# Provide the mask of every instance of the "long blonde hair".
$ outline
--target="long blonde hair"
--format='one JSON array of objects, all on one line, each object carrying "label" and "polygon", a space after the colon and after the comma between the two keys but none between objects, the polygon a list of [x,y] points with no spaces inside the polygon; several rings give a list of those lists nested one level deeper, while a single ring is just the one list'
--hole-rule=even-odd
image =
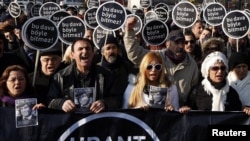
[{"label": "long blonde hair", "polygon": [[149,65],[151,61],[155,60],[159,61],[159,62],[162,66],[162,67],[158,82],[160,87],[167,87],[171,86],[171,82],[168,77],[168,75],[166,69],[165,63],[160,54],[156,52],[150,51],[152,52],[147,53],[143,58],[141,62],[138,77],[138,79],[131,93],[131,95],[129,99],[129,108],[134,107],[139,103],[143,101],[143,100],[142,96],[144,87],[149,84],[149,81],[146,76],[146,70],[148,63]]}]

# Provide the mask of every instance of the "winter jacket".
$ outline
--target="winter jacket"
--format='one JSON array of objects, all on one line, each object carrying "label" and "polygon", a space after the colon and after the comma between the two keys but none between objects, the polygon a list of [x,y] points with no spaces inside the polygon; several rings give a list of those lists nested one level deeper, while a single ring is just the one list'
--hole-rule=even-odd
[{"label": "winter jacket", "polygon": [[[72,63],[64,69],[55,74],[51,85],[48,93],[47,102],[48,108],[57,109],[62,109],[62,106],[65,101],[70,99],[70,100],[74,101],[74,97],[73,92],[74,88],[85,87],[94,87],[95,91],[94,96],[96,101],[97,100],[103,100],[107,109],[116,109],[120,107],[121,107],[122,102],[122,96],[118,95],[115,93],[110,92],[112,85],[112,80],[113,78],[109,71],[99,66],[95,65],[92,66],[90,72],[86,77],[87,78],[80,78],[77,74],[76,64]],[[80,79],[83,79],[85,86],[80,86],[79,83]]]}]

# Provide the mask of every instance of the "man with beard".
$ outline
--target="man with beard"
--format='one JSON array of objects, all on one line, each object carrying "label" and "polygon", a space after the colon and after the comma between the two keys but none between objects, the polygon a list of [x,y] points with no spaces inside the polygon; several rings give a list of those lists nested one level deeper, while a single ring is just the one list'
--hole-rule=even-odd
[{"label": "man with beard", "polygon": [[106,110],[116,109],[120,108],[122,104],[121,101],[122,97],[111,91],[112,85],[112,76],[109,71],[93,62],[94,52],[94,46],[93,42],[86,38],[79,38],[74,41],[71,46],[71,55],[73,62],[65,68],[61,70],[54,75],[53,80],[48,93],[47,102],[48,108],[62,110],[65,112],[75,112],[76,108],[76,104],[74,102],[74,88],[81,88],[94,87],[94,94],[93,98],[94,102],[90,106],[89,110],[94,113],[99,113]]},{"label": "man with beard", "polygon": [[108,36],[101,39],[99,45],[100,48],[101,46],[101,55],[102,53],[101,61],[97,64],[109,70],[112,74],[114,79],[113,78],[112,84],[113,82],[113,88],[112,86],[111,91],[118,94],[119,95],[123,96],[123,94],[128,84],[128,78],[129,74],[131,74],[136,75],[138,71],[134,67],[131,63],[122,56],[120,52],[121,52],[119,44],[117,39],[112,35],[108,35]]},{"label": "man with beard", "polygon": [[[165,61],[167,69],[167,72],[174,78],[171,78],[174,84],[176,84],[178,90],[179,96],[179,103],[180,107],[179,112],[184,113],[190,110],[190,109],[187,105],[189,101],[188,100],[188,96],[191,91],[196,85],[198,81],[199,72],[198,67],[195,61],[190,55],[185,52],[184,48],[185,42],[185,38],[181,30],[172,30],[168,35],[166,43],[165,42],[166,49],[160,50],[156,52],[159,52]],[[143,57],[149,50],[145,49],[138,44],[135,39],[135,33],[133,29],[136,23],[136,18],[132,17],[131,17],[127,19],[126,28],[124,38],[124,42],[127,53],[130,60],[132,62],[138,67]]]}]

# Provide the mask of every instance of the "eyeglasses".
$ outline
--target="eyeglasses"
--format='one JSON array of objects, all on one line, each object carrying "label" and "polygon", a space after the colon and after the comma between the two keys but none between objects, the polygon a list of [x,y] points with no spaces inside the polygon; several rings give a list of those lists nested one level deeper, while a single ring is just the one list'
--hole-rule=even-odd
[{"label": "eyeglasses", "polygon": [[215,46],[215,47],[210,46],[212,47],[208,47],[207,50],[210,51],[219,51],[220,50],[219,47]]},{"label": "eyeglasses", "polygon": [[42,57],[41,62],[48,63],[49,61],[54,62],[60,59],[59,57],[52,57],[50,58],[43,58]]},{"label": "eyeglasses", "polygon": [[219,71],[217,70],[225,71],[226,70],[226,66],[214,66],[210,68],[212,71]]},{"label": "eyeglasses", "polygon": [[24,81],[26,79],[24,77],[14,78],[16,77],[7,79],[7,81],[11,82],[15,82],[16,80],[20,81]]},{"label": "eyeglasses", "polygon": [[160,71],[162,69],[162,65],[160,64],[156,64],[152,65],[154,64],[149,64],[146,69],[148,70],[152,70],[153,68],[158,71]]},{"label": "eyeglasses", "polygon": [[187,41],[186,39],[185,44],[191,43],[189,44],[194,44],[195,42],[196,41],[192,40]]}]

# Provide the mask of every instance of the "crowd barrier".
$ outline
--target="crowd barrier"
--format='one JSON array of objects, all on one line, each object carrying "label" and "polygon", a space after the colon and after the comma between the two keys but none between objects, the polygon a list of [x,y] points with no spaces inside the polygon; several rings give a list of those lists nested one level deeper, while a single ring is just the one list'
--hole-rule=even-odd
[{"label": "crowd barrier", "polygon": [[150,109],[147,111],[135,109],[131,110],[108,111],[98,114],[87,114],[65,113],[55,110],[44,109],[38,111],[38,116],[39,122],[38,126],[33,126],[20,128],[16,128],[15,121],[15,111],[11,108],[0,108],[0,141],[60,141],[64,140],[73,141],[206,141],[213,140],[217,138],[222,139],[226,139],[229,137],[233,137],[233,139],[238,139],[242,141],[249,140],[250,135],[250,118],[242,112],[212,112],[192,111],[186,114],[181,114],[177,112],[165,112],[164,110],[156,109]]}]

